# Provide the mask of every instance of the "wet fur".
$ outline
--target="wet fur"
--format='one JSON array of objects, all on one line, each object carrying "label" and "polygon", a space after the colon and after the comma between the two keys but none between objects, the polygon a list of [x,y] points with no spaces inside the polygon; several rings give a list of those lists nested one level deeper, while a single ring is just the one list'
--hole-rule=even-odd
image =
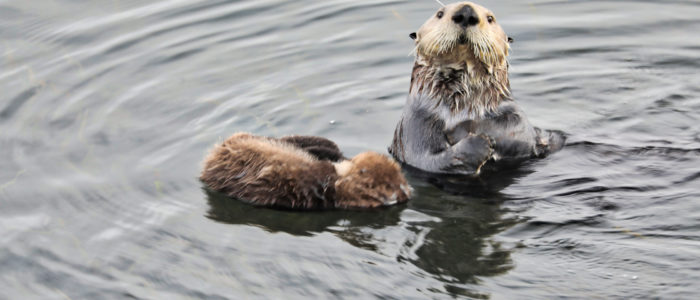
[{"label": "wet fur", "polygon": [[371,152],[362,153],[350,160],[344,160],[340,151],[335,143],[319,137],[292,136],[279,139],[256,136],[246,133],[237,133],[213,149],[206,159],[200,179],[210,188],[255,205],[302,210],[371,208],[406,202],[410,195],[410,189],[397,163],[386,156]]},{"label": "wet fur", "polygon": [[[415,35],[416,53],[408,99],[401,118],[394,134],[394,139],[389,151],[397,160],[428,172],[454,174],[477,175],[484,169],[495,169],[505,165],[512,166],[533,157],[542,157],[561,148],[565,137],[559,132],[541,130],[532,126],[523,112],[511,96],[508,72],[509,38],[495,20],[495,16],[487,9],[471,2],[462,2],[448,5],[440,9],[442,19],[433,14]],[[466,6],[470,6],[480,20],[477,24],[465,27],[453,22],[451,18]],[[494,22],[488,23],[488,17],[492,17]]]}]

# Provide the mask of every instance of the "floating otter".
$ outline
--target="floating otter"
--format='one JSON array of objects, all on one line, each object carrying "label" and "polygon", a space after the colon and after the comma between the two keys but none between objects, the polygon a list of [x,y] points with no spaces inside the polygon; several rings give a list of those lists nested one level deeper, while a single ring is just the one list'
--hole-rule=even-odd
[{"label": "floating otter", "polygon": [[541,130],[532,126],[521,109],[511,96],[508,75],[508,54],[512,40],[504,33],[491,11],[474,3],[462,2],[445,6],[421,26],[418,32],[410,35],[416,42],[416,57],[413,69],[409,94],[403,113],[394,133],[394,139],[389,151],[398,161],[432,173],[477,175],[484,169],[515,165],[534,157],[542,157],[561,148],[565,139],[561,132]]},{"label": "floating otter", "polygon": [[293,136],[278,139],[256,136],[246,133],[236,133],[220,145],[215,147],[205,161],[205,166],[200,178],[210,188],[255,205],[293,209],[347,209],[372,208],[406,202],[410,195],[411,189],[401,172],[399,165],[389,157],[373,152],[364,152],[351,159],[345,159],[335,143],[319,137]]}]

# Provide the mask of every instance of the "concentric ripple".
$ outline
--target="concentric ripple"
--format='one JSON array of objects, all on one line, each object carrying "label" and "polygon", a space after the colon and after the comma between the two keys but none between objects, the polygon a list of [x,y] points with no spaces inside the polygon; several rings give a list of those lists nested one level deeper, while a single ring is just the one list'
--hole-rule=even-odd
[{"label": "concentric ripple", "polygon": [[417,196],[407,205],[375,212],[302,213],[257,209],[203,189],[197,178],[201,161],[210,146],[238,130],[264,135],[311,134],[332,138],[349,156],[368,149],[385,152],[402,109],[410,79],[412,41],[407,37],[438,9],[435,1],[278,1],[168,0],[42,1],[0,0],[0,287],[1,299],[164,299],[387,298],[391,299],[460,298],[532,299],[571,298],[697,298],[700,197],[700,91],[698,69],[700,58],[700,4],[690,1],[653,2],[645,1],[491,1],[487,3],[514,41],[510,63],[512,89],[535,126],[566,131],[570,142],[561,152],[497,179],[498,191],[451,195],[418,178],[410,178]]}]

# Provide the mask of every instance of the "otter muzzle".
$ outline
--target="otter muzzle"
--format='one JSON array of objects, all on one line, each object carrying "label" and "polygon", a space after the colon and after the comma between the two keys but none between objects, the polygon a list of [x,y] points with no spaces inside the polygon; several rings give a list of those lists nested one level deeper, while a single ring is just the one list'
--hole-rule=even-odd
[{"label": "otter muzzle", "polygon": [[474,9],[469,5],[465,5],[458,11],[453,15],[452,20],[463,27],[467,27],[475,25],[479,23],[479,17]]}]

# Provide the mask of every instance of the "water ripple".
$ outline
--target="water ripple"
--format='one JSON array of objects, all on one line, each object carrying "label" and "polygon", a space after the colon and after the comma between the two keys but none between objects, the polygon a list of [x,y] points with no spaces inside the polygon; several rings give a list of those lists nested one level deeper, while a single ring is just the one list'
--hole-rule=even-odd
[{"label": "water ripple", "polygon": [[693,265],[698,244],[698,188],[700,156],[698,67],[700,43],[691,33],[700,30],[700,5],[686,1],[648,2],[495,1],[487,3],[512,38],[511,81],[514,94],[536,126],[566,131],[570,142],[561,152],[484,182],[488,192],[459,186],[460,195],[448,194],[422,179],[408,176],[417,196],[408,204],[376,212],[332,212],[307,214],[254,208],[203,189],[197,177],[202,159],[212,145],[237,130],[264,135],[315,134],[335,139],[348,156],[368,149],[385,152],[402,109],[410,78],[412,41],[406,35],[416,30],[439,7],[432,1],[206,1],[186,0],[134,1],[9,1],[0,4],[0,158],[0,266],[1,298],[121,298],[146,299],[193,298],[500,298],[627,298],[632,297],[693,298],[700,273]]}]

